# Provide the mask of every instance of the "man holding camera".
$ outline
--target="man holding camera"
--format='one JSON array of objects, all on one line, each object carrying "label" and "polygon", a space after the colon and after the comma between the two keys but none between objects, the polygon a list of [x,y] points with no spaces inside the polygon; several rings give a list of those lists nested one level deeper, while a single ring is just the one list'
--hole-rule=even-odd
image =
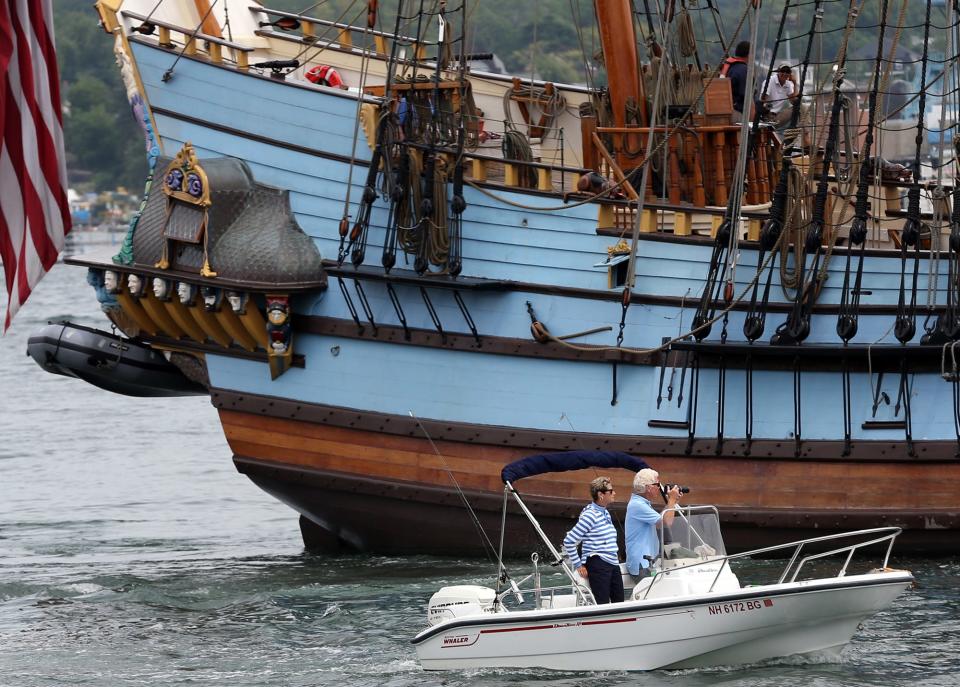
[{"label": "man holding camera", "polygon": [[[679,502],[681,493],[679,485],[671,485],[668,491],[660,484],[658,473],[654,469],[647,468],[637,472],[633,484],[633,493],[628,504],[625,525],[625,544],[627,556],[627,572],[636,578],[642,579],[648,575],[651,561],[658,556],[660,549],[660,540],[656,531],[663,525],[670,526],[675,516],[674,508]],[[653,509],[650,499],[666,497],[667,502],[662,514]]]}]

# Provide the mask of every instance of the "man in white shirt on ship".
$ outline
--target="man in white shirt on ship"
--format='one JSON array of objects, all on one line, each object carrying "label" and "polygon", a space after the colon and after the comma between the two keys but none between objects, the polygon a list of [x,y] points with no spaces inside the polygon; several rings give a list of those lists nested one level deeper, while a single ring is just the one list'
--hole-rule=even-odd
[{"label": "man in white shirt on ship", "polygon": [[793,76],[790,66],[785,64],[780,66],[778,70],[771,75],[761,98],[771,119],[779,129],[789,124],[792,112],[792,101],[799,96],[799,90]]},{"label": "man in white shirt on ship", "polygon": [[[592,500],[582,511],[577,523],[566,535],[563,541],[563,549],[571,565],[581,577],[587,579],[596,603],[601,604],[624,601],[624,591],[619,564],[619,553],[616,531],[607,507],[615,501],[615,490],[609,477],[598,477],[590,483],[590,493]],[[578,544],[582,552],[578,552]]]}]

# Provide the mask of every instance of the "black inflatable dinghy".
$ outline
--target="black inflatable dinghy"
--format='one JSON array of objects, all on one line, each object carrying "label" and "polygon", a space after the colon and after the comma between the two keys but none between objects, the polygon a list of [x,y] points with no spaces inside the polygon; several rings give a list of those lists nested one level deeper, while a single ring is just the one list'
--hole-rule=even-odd
[{"label": "black inflatable dinghy", "polygon": [[81,379],[97,387],[123,395],[142,397],[163,397],[201,395],[209,393],[203,386],[190,380],[161,353],[138,341],[64,321],[48,324],[32,334],[28,339],[27,352],[42,368],[49,372]]}]

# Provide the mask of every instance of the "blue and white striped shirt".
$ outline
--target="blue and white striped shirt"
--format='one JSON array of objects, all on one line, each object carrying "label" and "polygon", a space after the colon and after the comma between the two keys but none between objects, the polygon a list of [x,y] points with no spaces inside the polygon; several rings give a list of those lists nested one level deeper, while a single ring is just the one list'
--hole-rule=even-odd
[{"label": "blue and white striped shirt", "polygon": [[[583,510],[576,525],[567,533],[563,541],[564,551],[573,568],[579,568],[590,556],[597,555],[603,560],[613,565],[619,565],[617,535],[608,510],[591,501]],[[577,544],[582,544],[582,559],[577,550]]]}]

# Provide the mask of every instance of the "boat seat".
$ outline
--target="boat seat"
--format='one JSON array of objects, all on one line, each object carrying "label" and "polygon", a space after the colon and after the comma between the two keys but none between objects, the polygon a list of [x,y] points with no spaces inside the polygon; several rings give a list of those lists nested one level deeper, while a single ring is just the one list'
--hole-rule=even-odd
[{"label": "boat seat", "polygon": [[556,594],[552,596],[543,596],[541,604],[541,608],[546,609],[573,608],[577,606],[577,596],[574,594]]}]

